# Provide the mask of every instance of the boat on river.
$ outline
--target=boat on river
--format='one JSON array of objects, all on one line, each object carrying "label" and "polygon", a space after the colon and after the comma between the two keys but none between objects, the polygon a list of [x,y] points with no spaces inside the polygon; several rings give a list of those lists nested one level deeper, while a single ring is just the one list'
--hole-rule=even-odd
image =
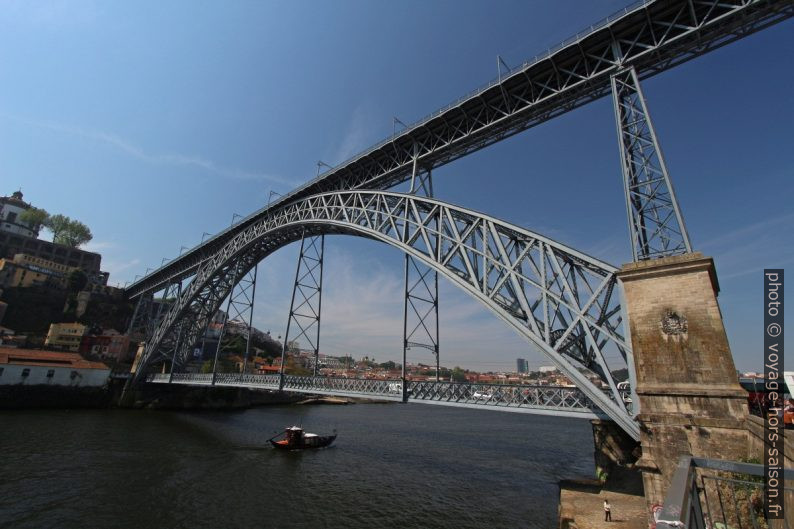
[{"label": "boat on river", "polygon": [[274,448],[289,450],[314,449],[330,446],[337,437],[336,431],[331,435],[319,435],[312,433],[305,432],[301,427],[293,426],[286,429],[283,433],[276,437],[283,435],[284,439],[276,440],[273,438],[269,440]]}]

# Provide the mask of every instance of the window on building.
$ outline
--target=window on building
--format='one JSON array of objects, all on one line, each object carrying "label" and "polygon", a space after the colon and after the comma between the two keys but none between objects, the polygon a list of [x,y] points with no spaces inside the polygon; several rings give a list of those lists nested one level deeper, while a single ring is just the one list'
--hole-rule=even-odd
[{"label": "window on building", "polygon": [[2,376],[4,371],[4,368],[2,367],[0,367],[0,376]]},{"label": "window on building", "polygon": [[22,377],[26,377],[29,376],[30,372],[30,368],[24,368],[21,375]]},{"label": "window on building", "polygon": [[73,380],[79,376],[79,374],[78,372],[73,370],[72,372],[71,370],[70,379],[72,379]]},{"label": "window on building", "polygon": [[7,221],[13,223],[16,221],[17,217],[17,213],[15,212],[9,212],[6,218]]},{"label": "window on building", "polygon": [[54,377],[55,371],[54,369],[49,369],[46,376],[48,377],[46,378],[50,378]]}]

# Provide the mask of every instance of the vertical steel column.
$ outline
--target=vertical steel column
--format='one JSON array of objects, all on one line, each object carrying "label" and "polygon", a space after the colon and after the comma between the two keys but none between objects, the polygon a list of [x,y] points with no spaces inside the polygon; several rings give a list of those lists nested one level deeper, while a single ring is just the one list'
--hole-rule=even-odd
[{"label": "vertical steel column", "polygon": [[684,222],[640,86],[635,69],[631,67],[615,74],[611,78],[628,220],[633,256],[635,261],[687,253],[693,251]]},{"label": "vertical steel column", "polygon": [[290,331],[294,328],[292,324],[300,330],[293,339],[306,338],[314,354],[313,376],[317,375],[319,359],[319,347],[321,320],[323,264],[324,258],[324,235],[314,236],[306,236],[305,230],[301,239],[301,246],[295,278],[289,316],[283,344],[279,388],[283,389],[284,372],[287,348],[290,341]]},{"label": "vertical steel column", "polygon": [[179,295],[181,295],[181,281],[174,283],[167,283],[162,295],[159,303],[155,303],[152,297],[152,306],[150,312],[153,315],[149,319],[146,332],[146,339],[147,343],[158,327],[168,309],[164,309],[168,301],[172,296],[178,299]]},{"label": "vertical steel column", "polygon": [[248,335],[246,345],[246,350],[243,364],[241,372],[241,377],[245,374],[250,350],[251,338],[253,333],[252,321],[256,286],[256,282],[258,267],[258,263],[254,267],[252,272],[249,272],[250,284],[250,306],[248,322]]},{"label": "vertical steel column", "polygon": [[[217,364],[226,326],[230,318],[230,309],[232,301],[232,297],[234,286],[233,286],[229,295],[227,302],[227,308],[225,317],[221,327],[213,363],[212,382],[213,387],[216,381]],[[235,266],[234,278],[231,285],[236,285],[238,276],[240,271],[240,261],[238,261]]]},{"label": "vertical steel column", "polygon": [[[436,366],[436,381],[440,378],[438,298],[438,275],[436,271],[406,253],[405,259],[404,321],[403,346],[403,402],[407,401],[406,373],[407,351],[413,347],[428,349],[434,354]],[[419,171],[415,154],[409,194],[421,196],[433,197],[432,170],[428,169],[423,173]],[[409,243],[411,238],[410,227],[411,213],[406,201],[405,222],[402,242]],[[421,222],[420,218],[414,221]],[[408,319],[412,320],[410,326]]]},{"label": "vertical steel column", "polygon": [[137,302],[127,330],[127,335],[131,337],[135,334],[146,339],[150,321],[153,304],[153,293],[145,293],[140,295]]},{"label": "vertical steel column", "polygon": [[[172,353],[170,370],[169,375],[169,383],[172,383],[175,367],[177,354],[178,354],[183,336],[183,323],[180,321],[177,339]],[[157,321],[155,327],[159,326],[161,320],[164,315],[162,309],[163,305],[168,298],[169,293],[169,289],[172,285],[169,284],[166,288],[160,306],[158,308]],[[175,285],[176,289],[176,300],[178,300],[181,295],[182,289],[182,281],[180,281]]]}]

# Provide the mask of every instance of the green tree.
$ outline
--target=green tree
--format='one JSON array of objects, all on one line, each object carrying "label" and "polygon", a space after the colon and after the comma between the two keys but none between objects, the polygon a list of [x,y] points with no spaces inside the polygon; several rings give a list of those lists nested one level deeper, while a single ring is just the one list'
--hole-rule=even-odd
[{"label": "green tree", "polygon": [[32,226],[37,233],[41,227],[44,226],[49,216],[48,212],[45,210],[37,208],[31,208],[26,210],[19,215],[19,219],[22,223],[26,223]]},{"label": "green tree", "polygon": [[71,247],[76,248],[90,241],[93,237],[93,236],[89,228],[84,224],[75,220],[71,220],[66,230],[63,231],[61,235],[60,240],[55,242]]},{"label": "green tree", "polygon": [[43,226],[53,234],[53,242],[57,242],[57,240],[68,227],[71,220],[70,218],[61,214],[57,214],[53,215],[49,215],[43,222]]},{"label": "green tree", "polygon": [[465,382],[466,380],[465,374],[464,370],[457,366],[451,371],[450,377],[453,382]]},{"label": "green tree", "polygon": [[81,222],[61,214],[49,215],[41,224],[53,234],[53,242],[76,248],[90,241],[93,237],[89,228]]},{"label": "green tree", "polygon": [[67,275],[67,280],[68,290],[71,292],[79,292],[84,289],[88,282],[88,277],[83,271],[79,269],[75,269]]}]

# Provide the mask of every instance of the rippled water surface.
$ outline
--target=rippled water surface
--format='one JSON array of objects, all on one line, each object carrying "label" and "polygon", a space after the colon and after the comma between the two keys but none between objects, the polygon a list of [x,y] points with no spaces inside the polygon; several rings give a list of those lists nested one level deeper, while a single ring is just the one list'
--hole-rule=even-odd
[{"label": "rippled water surface", "polygon": [[[52,527],[187,528],[545,528],[556,527],[558,479],[593,475],[591,427],[587,421],[426,405],[358,404],[346,406],[273,406],[237,412],[89,411],[34,411],[0,412],[0,526],[18,528]],[[286,453],[273,450],[265,441],[278,430],[300,421],[309,432],[326,433],[337,427],[340,434],[334,446],[325,450]]]}]

